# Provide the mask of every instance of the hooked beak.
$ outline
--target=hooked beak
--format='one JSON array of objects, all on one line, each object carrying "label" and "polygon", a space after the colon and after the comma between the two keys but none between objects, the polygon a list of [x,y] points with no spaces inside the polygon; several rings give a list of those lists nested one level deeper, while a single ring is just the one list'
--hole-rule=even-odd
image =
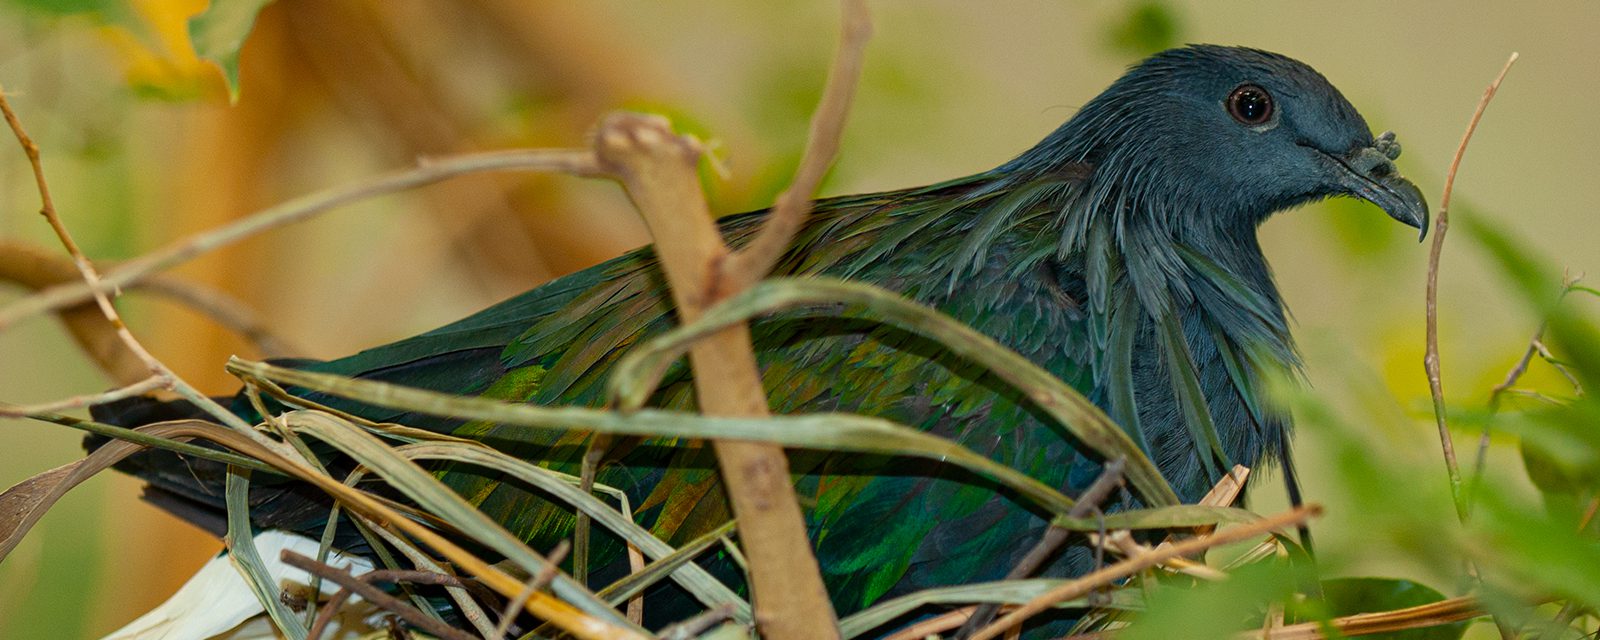
[{"label": "hooked beak", "polygon": [[1428,206],[1423,195],[1413,183],[1399,175],[1392,160],[1399,156],[1399,146],[1392,133],[1385,132],[1371,147],[1360,148],[1342,157],[1328,154],[1341,191],[1375,204],[1396,220],[1419,230],[1419,241],[1425,238],[1429,225]]}]

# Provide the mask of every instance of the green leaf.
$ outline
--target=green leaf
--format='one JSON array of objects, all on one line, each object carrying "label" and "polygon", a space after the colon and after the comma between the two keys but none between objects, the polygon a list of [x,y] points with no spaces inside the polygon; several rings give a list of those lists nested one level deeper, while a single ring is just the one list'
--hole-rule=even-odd
[{"label": "green leaf", "polygon": [[1578,530],[1572,521],[1564,517],[1552,517],[1543,509],[1516,495],[1501,491],[1484,491],[1471,524],[1473,541],[1466,546],[1483,572],[1496,583],[1515,586],[1518,591],[1559,598],[1567,598],[1584,607],[1600,606],[1600,573],[1594,570],[1600,563],[1600,542]]},{"label": "green leaf", "polygon": [[1259,628],[1268,604],[1285,601],[1293,595],[1297,581],[1296,573],[1289,565],[1277,562],[1263,562],[1244,567],[1230,575],[1228,580],[1202,583],[1192,588],[1167,585],[1160,586],[1149,599],[1147,611],[1122,633],[1117,635],[1118,640],[1163,640],[1182,638],[1187,640],[1232,639],[1237,632]]},{"label": "green leaf", "polygon": [[[1332,579],[1321,582],[1327,616],[1332,617],[1397,610],[1438,602],[1446,599],[1441,593],[1431,588],[1409,580],[1370,577]],[[1398,640],[1456,640],[1463,635],[1468,625],[1464,622],[1446,625],[1386,633],[1383,637]]]},{"label": "green leaf", "polygon": [[236,102],[239,96],[239,54],[253,27],[258,13],[273,0],[213,0],[207,10],[189,20],[189,35],[196,54],[203,59],[213,62],[222,70],[229,90],[230,99]]},{"label": "green leaf", "polygon": [[1600,487],[1600,435],[1594,427],[1600,419],[1600,408],[1592,401],[1585,399],[1568,406],[1553,407],[1503,417],[1489,426],[1519,436],[1524,463],[1530,479],[1543,493],[1576,496],[1593,495]]}]

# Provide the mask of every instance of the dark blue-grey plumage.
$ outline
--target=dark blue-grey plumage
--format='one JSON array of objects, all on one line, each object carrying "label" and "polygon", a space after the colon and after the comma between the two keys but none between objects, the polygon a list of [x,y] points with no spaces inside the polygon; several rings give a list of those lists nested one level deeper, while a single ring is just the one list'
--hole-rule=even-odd
[{"label": "dark blue-grey plumage", "polygon": [[[938,308],[1004,343],[1085,392],[1143,446],[1181,497],[1197,500],[1233,461],[1253,466],[1285,456],[1287,420],[1259,397],[1264,378],[1298,366],[1282,305],[1256,238],[1256,226],[1275,212],[1330,195],[1370,199],[1400,221],[1425,229],[1427,208],[1417,190],[1394,171],[1392,143],[1374,138],[1359,114],[1320,73],[1277,54],[1242,48],[1193,46],[1160,53],[1135,67],[1034,148],[992,171],[928,187],[820,201],[776,272],[840,276],[872,282]],[[1029,401],[922,339],[854,318],[794,312],[759,321],[752,330],[776,411],[852,411],[882,416],[941,435],[1075,493],[1095,476],[1102,462],[1034,410]],[[309,368],[444,390],[548,404],[598,404],[607,369],[628,346],[675,324],[653,255],[647,248],[540,287],[445,328]],[[842,614],[917,588],[1001,577],[1048,521],[1027,505],[941,465],[801,452],[793,462],[828,586]],[[635,442],[616,447],[599,480],[633,494],[641,521],[672,542],[686,541],[729,517],[702,448]],[[452,466],[443,479],[538,547],[571,535],[571,517],[538,493],[477,471]],[[482,439],[574,474],[586,434],[544,439],[516,429],[406,414],[320,396],[321,402],[367,417]],[[220,469],[154,453],[129,467],[162,489],[219,506]],[[271,494],[252,515],[260,526],[310,531],[302,495]],[[690,407],[689,372],[679,368],[654,401],[660,406]],[[734,243],[743,242],[763,217],[760,212],[725,219],[725,231]],[[1062,576],[1084,570],[1081,555],[1069,552],[1046,571]],[[1241,112],[1234,98],[1247,88],[1253,110]],[[262,495],[284,488],[262,483]]]}]

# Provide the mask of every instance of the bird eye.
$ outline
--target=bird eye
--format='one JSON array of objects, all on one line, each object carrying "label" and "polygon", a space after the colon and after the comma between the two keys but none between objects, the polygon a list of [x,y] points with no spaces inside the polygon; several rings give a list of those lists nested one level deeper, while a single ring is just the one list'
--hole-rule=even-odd
[{"label": "bird eye", "polygon": [[1242,124],[1251,125],[1260,125],[1270,119],[1273,113],[1274,106],[1271,98],[1265,90],[1258,86],[1250,84],[1245,84],[1235,89],[1227,98],[1226,105],[1231,116]]}]

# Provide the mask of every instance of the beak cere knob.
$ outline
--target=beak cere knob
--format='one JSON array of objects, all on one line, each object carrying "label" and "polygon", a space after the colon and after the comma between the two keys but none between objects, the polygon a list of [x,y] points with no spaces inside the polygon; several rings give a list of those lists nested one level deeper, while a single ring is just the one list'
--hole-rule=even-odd
[{"label": "beak cere knob", "polygon": [[1385,131],[1377,137],[1372,147],[1391,161],[1396,160],[1401,156],[1402,148],[1393,131]]},{"label": "beak cere knob", "polygon": [[1392,132],[1386,132],[1375,139],[1371,147],[1358,148],[1341,158],[1335,157],[1332,169],[1338,174],[1337,181],[1344,192],[1377,205],[1395,220],[1419,230],[1419,241],[1426,236],[1429,225],[1428,205],[1420,190],[1411,182],[1400,175],[1393,162],[1400,154],[1400,146]]}]

